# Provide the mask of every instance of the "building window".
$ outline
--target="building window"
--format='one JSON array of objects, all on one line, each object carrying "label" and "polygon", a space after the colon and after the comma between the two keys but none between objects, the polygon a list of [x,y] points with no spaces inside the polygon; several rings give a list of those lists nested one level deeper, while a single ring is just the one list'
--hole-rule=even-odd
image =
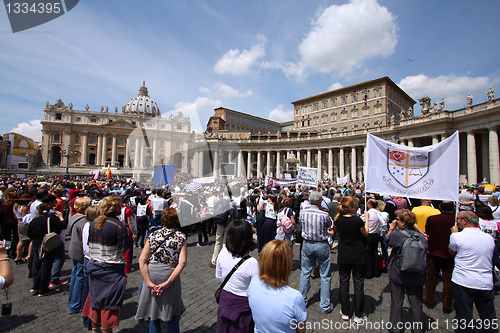
[{"label": "building window", "polygon": [[331,100],[331,107],[333,107],[337,106],[337,100],[338,99],[334,98],[332,99]]},{"label": "building window", "polygon": [[322,104],[322,108],[325,109],[327,108],[327,101],[323,101]]},{"label": "building window", "polygon": [[353,93],[351,97],[352,101],[352,103],[358,102],[357,101],[357,93]]},{"label": "building window", "polygon": [[108,138],[108,143],[107,144],[108,146],[112,145],[112,138]]},{"label": "building window", "polygon": [[124,137],[120,137],[119,140],[118,145],[123,146],[125,145],[125,139]]},{"label": "building window", "polygon": [[356,118],[358,115],[358,110],[355,108],[353,108],[351,112],[351,116],[352,118]]},{"label": "building window", "polygon": [[97,118],[91,118],[90,121],[90,123],[97,123]]},{"label": "building window", "polygon": [[329,117],[325,114],[323,114],[322,117],[322,122],[323,124],[327,123],[327,118]]},{"label": "building window", "polygon": [[55,133],[54,136],[54,142],[60,142],[61,137],[59,133]]},{"label": "building window", "polygon": [[76,117],[75,123],[76,122],[81,122],[81,117]]},{"label": "building window", "polygon": [[91,136],[90,139],[90,144],[96,144],[97,139],[96,136]]},{"label": "building window", "polygon": [[56,113],[55,116],[55,120],[62,120],[62,114],[60,113]]},{"label": "building window", "polygon": [[75,142],[76,144],[80,144],[80,137],[81,136],[77,135],[75,137]]},{"label": "building window", "polygon": [[341,104],[343,105],[347,104],[347,96],[343,96],[341,99]]},{"label": "building window", "polygon": [[318,103],[315,103],[313,106],[313,111],[317,111],[318,109]]},{"label": "building window", "polygon": [[336,121],[337,119],[337,114],[336,112],[332,112],[331,115],[331,121]]},{"label": "building window", "polygon": [[182,147],[182,143],[181,142],[177,142],[176,144],[176,148],[179,149],[183,148]]},{"label": "building window", "polygon": [[375,89],[374,90],[374,95],[375,99],[377,97],[381,97],[381,88],[377,88]]},{"label": "building window", "polygon": [[369,115],[369,107],[364,107],[363,110],[363,116],[365,116]]}]

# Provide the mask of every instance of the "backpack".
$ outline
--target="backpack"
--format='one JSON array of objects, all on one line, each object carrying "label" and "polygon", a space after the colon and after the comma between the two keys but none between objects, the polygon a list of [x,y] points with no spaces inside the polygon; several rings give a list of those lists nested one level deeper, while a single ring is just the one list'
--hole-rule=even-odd
[{"label": "backpack", "polygon": [[418,234],[411,234],[404,230],[401,230],[402,233],[407,236],[407,239],[404,241],[398,254],[398,259],[397,263],[399,268],[401,272],[412,272],[421,274],[425,273],[426,263],[427,248],[420,238]]},{"label": "backpack", "polygon": [[294,230],[294,226],[292,221],[288,215],[287,216],[289,209],[288,207],[285,211],[280,223],[281,223],[281,226],[285,232],[285,233],[289,233],[293,231]]}]

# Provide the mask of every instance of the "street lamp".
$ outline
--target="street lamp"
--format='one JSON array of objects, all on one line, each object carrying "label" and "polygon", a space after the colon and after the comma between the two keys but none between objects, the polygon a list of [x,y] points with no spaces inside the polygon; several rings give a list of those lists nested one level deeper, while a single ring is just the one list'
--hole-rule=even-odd
[{"label": "street lamp", "polygon": [[70,145],[68,144],[67,150],[63,150],[62,152],[62,156],[65,157],[66,157],[66,173],[65,178],[68,179],[69,179],[69,158],[72,156],[76,156],[80,152],[76,151],[71,151],[70,149]]}]

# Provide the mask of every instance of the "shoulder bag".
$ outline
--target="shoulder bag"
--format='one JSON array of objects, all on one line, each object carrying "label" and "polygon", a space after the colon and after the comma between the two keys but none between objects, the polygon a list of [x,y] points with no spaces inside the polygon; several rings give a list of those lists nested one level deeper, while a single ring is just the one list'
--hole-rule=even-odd
[{"label": "shoulder bag", "polygon": [[233,274],[246,259],[250,258],[251,257],[247,254],[236,264],[226,277],[224,281],[222,283],[220,287],[216,290],[214,295],[216,300],[217,304],[219,304],[220,296],[223,289],[225,285]]},{"label": "shoulder bag", "polygon": [[61,238],[60,238],[59,234],[58,234],[54,232],[50,232],[50,217],[47,217],[47,234],[43,236],[39,258],[43,258],[46,252],[49,252],[53,250],[62,244]]}]

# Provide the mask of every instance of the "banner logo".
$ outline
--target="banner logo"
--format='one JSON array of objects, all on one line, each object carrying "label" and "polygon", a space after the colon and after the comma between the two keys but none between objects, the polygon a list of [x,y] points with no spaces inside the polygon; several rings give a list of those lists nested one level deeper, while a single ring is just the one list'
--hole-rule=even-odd
[{"label": "banner logo", "polygon": [[401,186],[407,189],[419,183],[429,173],[430,165],[430,152],[423,153],[419,152],[406,151],[406,152],[389,148],[387,148],[387,169],[392,178]]},{"label": "banner logo", "polygon": [[6,10],[13,33],[29,29],[48,22],[68,12],[78,4],[79,0],[4,0]]}]

